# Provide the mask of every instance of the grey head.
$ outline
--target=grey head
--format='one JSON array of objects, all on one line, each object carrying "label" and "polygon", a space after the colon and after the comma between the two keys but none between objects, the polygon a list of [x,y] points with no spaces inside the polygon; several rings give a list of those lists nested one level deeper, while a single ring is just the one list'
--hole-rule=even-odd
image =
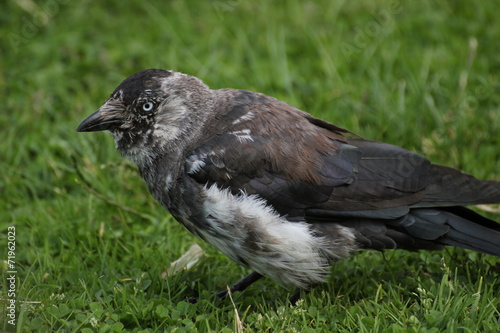
[{"label": "grey head", "polygon": [[148,69],[136,73],[125,79],[113,92],[100,108],[81,123],[77,128],[78,132],[110,131],[115,140],[117,149],[140,166],[152,162],[158,155],[167,153],[173,150],[180,150],[192,140],[196,138],[196,134],[208,116],[213,105],[211,90],[197,78],[177,72],[158,69]]}]

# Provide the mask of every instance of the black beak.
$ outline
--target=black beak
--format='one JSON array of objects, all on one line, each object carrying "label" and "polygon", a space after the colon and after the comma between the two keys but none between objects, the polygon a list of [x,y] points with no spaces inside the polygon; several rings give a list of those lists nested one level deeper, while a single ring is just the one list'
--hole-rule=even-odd
[{"label": "black beak", "polygon": [[103,115],[103,112],[99,109],[88,117],[80,124],[76,130],[79,132],[89,132],[109,130],[113,129],[120,125],[122,121],[118,117],[108,116]]}]

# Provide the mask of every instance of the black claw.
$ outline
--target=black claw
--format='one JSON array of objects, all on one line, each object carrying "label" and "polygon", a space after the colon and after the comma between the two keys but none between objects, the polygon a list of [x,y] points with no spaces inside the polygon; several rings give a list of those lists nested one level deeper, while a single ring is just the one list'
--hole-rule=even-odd
[{"label": "black claw", "polygon": [[226,290],[221,290],[217,292],[216,291],[216,295],[220,300],[224,300],[227,297],[228,293],[228,291]]},{"label": "black claw", "polygon": [[199,297],[192,297],[188,299],[187,302],[191,304],[193,304],[197,303],[197,302],[199,299]]}]

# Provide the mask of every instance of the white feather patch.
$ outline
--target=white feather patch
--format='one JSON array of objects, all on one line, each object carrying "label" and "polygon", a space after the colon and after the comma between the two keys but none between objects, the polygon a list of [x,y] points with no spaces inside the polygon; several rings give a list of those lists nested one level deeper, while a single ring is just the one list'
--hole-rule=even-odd
[{"label": "white feather patch", "polygon": [[228,133],[236,136],[240,142],[249,141],[253,142],[254,140],[252,136],[251,135],[251,130],[249,129],[245,129],[241,130],[235,131]]},{"label": "white feather patch", "polygon": [[254,118],[254,116],[253,112],[249,112],[251,111],[248,112],[242,116],[233,121],[233,125],[236,125],[243,122],[250,120]]},{"label": "white feather patch", "polygon": [[204,206],[210,228],[201,232],[204,239],[216,247],[233,260],[245,263],[256,271],[269,277],[284,286],[292,286],[303,288],[323,282],[329,270],[329,266],[331,262],[347,256],[354,248],[354,235],[349,228],[340,227],[338,240],[316,236],[308,224],[303,222],[291,222],[280,216],[262,199],[254,195],[247,195],[243,193],[237,196],[233,195],[227,190],[222,190],[214,185],[204,190],[206,198]]},{"label": "white feather patch", "polygon": [[206,164],[204,160],[206,158],[206,154],[201,155],[203,156],[193,155],[189,156],[187,160],[188,164],[188,167],[186,171],[189,174],[194,174],[200,171]]}]

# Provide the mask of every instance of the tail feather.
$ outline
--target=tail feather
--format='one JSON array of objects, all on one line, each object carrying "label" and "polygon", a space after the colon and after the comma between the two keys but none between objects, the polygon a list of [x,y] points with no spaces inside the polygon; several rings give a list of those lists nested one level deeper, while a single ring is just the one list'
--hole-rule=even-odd
[{"label": "tail feather", "polygon": [[440,165],[432,164],[432,178],[431,183],[426,189],[426,193],[423,199],[418,203],[411,206],[414,207],[435,207],[458,206],[485,204],[500,203],[500,182],[488,180],[479,180],[471,175],[463,173],[452,168]]},{"label": "tail feather", "polygon": [[452,229],[442,241],[443,244],[447,245],[454,246],[479,252],[487,254],[496,256],[500,256],[500,245],[489,242],[485,242],[484,239],[471,236]]},{"label": "tail feather", "polygon": [[443,244],[456,246],[496,256],[500,256],[500,224],[486,218],[470,210],[463,207],[455,207],[455,213],[449,213],[451,217],[448,222],[451,228],[443,240]]},{"label": "tail feather", "polygon": [[486,218],[464,207],[452,207],[447,210],[425,209],[415,209],[410,212],[411,218],[400,224],[409,234],[416,238],[433,241],[440,244],[456,246],[496,256],[500,256],[500,224]]}]

